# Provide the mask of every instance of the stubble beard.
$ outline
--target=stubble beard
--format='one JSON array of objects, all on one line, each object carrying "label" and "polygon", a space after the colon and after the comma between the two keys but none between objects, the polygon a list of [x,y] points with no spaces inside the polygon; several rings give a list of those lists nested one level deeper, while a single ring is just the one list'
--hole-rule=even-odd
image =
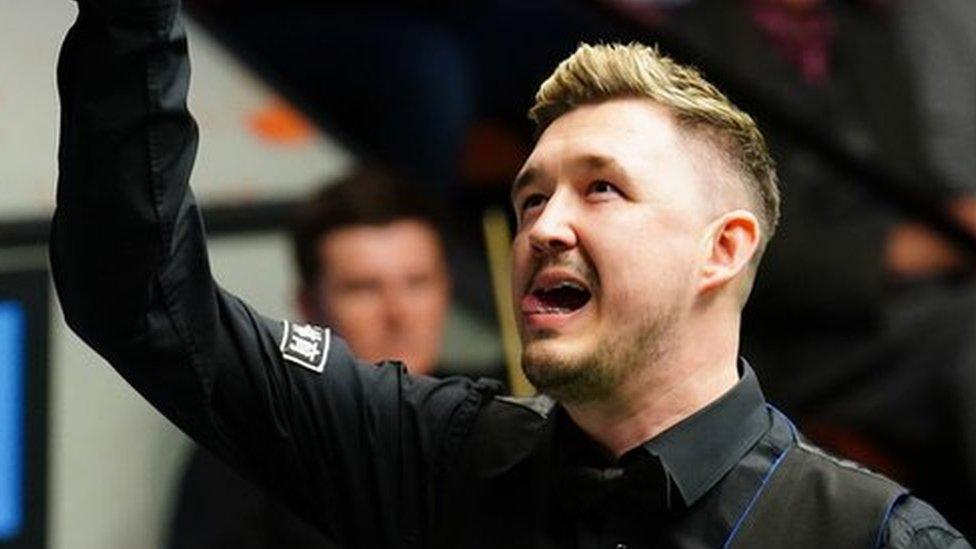
[{"label": "stubble beard", "polygon": [[522,366],[526,376],[536,389],[565,404],[583,404],[611,400],[625,382],[639,378],[635,374],[641,368],[647,367],[663,359],[672,347],[674,326],[678,316],[677,307],[672,307],[665,311],[649,314],[636,323],[631,324],[635,329],[617,331],[613,336],[601,340],[592,352],[577,354],[567,354],[535,345],[527,345],[522,355]]}]

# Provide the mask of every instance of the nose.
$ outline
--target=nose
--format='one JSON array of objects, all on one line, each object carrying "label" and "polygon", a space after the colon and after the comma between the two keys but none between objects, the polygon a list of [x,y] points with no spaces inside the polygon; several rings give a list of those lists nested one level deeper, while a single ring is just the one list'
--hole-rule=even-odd
[{"label": "nose", "polygon": [[537,254],[544,255],[558,253],[575,247],[577,243],[577,236],[574,229],[575,209],[569,198],[563,193],[556,192],[548,199],[537,219],[533,222],[529,232],[528,237],[532,250]]},{"label": "nose", "polygon": [[388,287],[384,288],[383,297],[384,316],[386,323],[388,329],[399,329],[406,325],[406,321],[411,309],[407,293],[404,289]]}]

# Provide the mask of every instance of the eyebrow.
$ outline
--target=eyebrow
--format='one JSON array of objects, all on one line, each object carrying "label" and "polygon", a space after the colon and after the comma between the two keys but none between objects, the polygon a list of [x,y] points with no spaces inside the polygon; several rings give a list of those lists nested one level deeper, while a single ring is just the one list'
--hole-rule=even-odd
[{"label": "eyebrow", "polygon": [[614,158],[607,156],[596,154],[587,154],[578,159],[577,163],[585,165],[587,168],[595,170],[607,168],[618,170],[622,170],[622,168]]},{"label": "eyebrow", "polygon": [[[591,153],[582,155],[572,160],[573,164],[581,165],[590,170],[598,170],[607,168],[622,172],[623,170],[619,163],[613,157]],[[512,183],[510,195],[513,202],[515,197],[522,189],[530,184],[540,176],[539,171],[535,168],[528,168],[518,174]]]}]

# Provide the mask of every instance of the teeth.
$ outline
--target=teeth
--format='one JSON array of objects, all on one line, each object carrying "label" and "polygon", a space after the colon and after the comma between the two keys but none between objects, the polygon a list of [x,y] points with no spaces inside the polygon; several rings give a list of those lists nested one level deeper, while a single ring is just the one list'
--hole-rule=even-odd
[{"label": "teeth", "polygon": [[577,290],[584,291],[584,288],[580,285],[573,282],[567,281],[563,282],[556,286],[556,288],[568,288]]},{"label": "teeth", "polygon": [[552,286],[545,288],[540,288],[540,290],[545,291],[551,291],[563,288],[566,288],[581,291],[587,291],[583,286],[577,283],[570,281],[564,281]]}]

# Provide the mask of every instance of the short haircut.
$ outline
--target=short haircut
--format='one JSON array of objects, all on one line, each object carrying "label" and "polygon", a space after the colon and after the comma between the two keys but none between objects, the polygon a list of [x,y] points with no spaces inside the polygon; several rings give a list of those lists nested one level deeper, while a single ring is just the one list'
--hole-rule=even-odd
[{"label": "short haircut", "polygon": [[427,224],[441,237],[441,229],[439,219],[429,201],[420,199],[417,189],[389,172],[373,167],[360,169],[336,181],[328,183],[300,208],[292,226],[292,242],[302,284],[307,287],[315,286],[326,267],[321,263],[318,251],[319,242],[334,231],[355,226],[384,226],[398,221],[415,220]]},{"label": "short haircut", "polygon": [[750,116],[737,108],[714,86],[708,82],[693,68],[679,64],[652,47],[637,43],[600,45],[581,44],[572,55],[560,63],[551,76],[540,86],[529,114],[540,135],[554,120],[579,106],[619,98],[645,98],[667,109],[675,118],[678,124],[713,144],[741,179],[759,220],[762,237],[755,259],[759,258],[776,229],[780,213],[780,198],[775,165],[769,153],[763,136]]}]

